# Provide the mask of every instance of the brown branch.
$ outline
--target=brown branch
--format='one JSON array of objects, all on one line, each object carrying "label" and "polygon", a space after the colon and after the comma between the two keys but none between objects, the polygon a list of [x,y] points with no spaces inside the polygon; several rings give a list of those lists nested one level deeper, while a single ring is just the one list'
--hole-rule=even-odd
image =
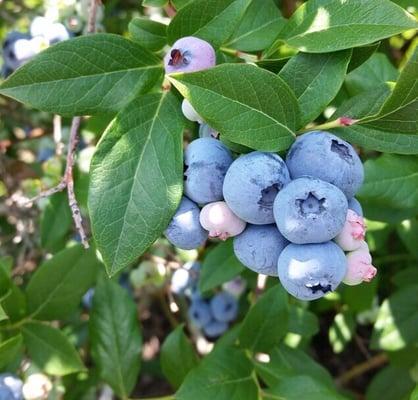
[{"label": "brown branch", "polygon": [[336,383],[340,385],[344,385],[353,379],[373,369],[380,367],[388,362],[388,358],[385,353],[381,353],[374,356],[362,363],[356,365],[352,368],[341,375],[336,379]]}]

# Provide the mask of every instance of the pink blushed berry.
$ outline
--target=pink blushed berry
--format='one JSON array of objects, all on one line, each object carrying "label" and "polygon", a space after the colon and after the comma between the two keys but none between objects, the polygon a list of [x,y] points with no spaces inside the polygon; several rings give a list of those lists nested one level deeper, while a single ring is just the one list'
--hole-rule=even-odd
[{"label": "pink blushed berry", "polygon": [[364,248],[359,249],[354,251],[347,254],[347,269],[346,274],[343,280],[344,283],[351,286],[353,285],[357,285],[363,282],[369,282],[376,276],[377,270],[372,264],[372,258],[368,250]]},{"label": "pink blushed berry", "polygon": [[352,210],[348,209],[346,220],[345,224],[341,232],[336,236],[335,241],[344,251],[353,251],[359,249],[361,245],[365,238],[366,226],[362,217],[358,215]]},{"label": "pink blushed berry", "polygon": [[200,217],[200,222],[204,229],[209,230],[209,236],[214,238],[216,237],[222,240],[226,240],[227,238],[235,236],[243,232],[246,226],[246,222],[242,220],[234,214],[224,201],[220,201],[208,204],[201,210]]}]

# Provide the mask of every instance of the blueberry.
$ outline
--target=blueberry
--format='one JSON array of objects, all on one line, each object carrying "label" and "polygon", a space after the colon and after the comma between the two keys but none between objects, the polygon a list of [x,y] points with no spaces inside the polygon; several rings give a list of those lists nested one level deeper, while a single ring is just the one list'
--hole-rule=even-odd
[{"label": "blueberry", "polygon": [[312,243],[319,243],[328,241],[334,238],[343,229],[346,218],[348,206],[346,197],[337,187],[329,183],[310,177],[302,177],[291,182],[282,190],[278,194],[274,203],[274,214],[277,226],[284,237],[291,242],[299,244]]},{"label": "blueberry", "polygon": [[228,328],[228,324],[229,323],[220,321],[213,320],[203,326],[203,331],[205,335],[209,338],[216,338],[222,335]]},{"label": "blueberry", "polygon": [[289,244],[283,251],[279,257],[278,264],[278,276],[283,287],[293,296],[301,300],[313,300],[322,297],[327,293],[336,289],[344,277],[346,272],[347,264],[346,258],[343,251],[334,242],[325,242],[327,243],[301,245],[293,244]]},{"label": "blueberry", "polygon": [[272,224],[268,225],[248,225],[244,232],[234,238],[234,252],[237,258],[247,267],[257,273],[272,276],[277,276],[277,262],[280,254],[284,248],[289,243],[278,230],[276,225]]},{"label": "blueberry", "polygon": [[196,327],[201,328],[210,322],[212,318],[211,309],[208,303],[201,299],[193,299],[188,311],[188,315],[190,320]]},{"label": "blueberry", "polygon": [[344,192],[348,199],[352,198],[361,186],[364,178],[364,170],[360,159],[352,146],[336,136],[322,131],[314,131],[303,135],[298,138],[291,147],[286,157],[286,161],[292,180],[304,176],[311,176],[330,183],[338,187]]},{"label": "blueberry", "polygon": [[348,207],[349,209],[354,211],[358,215],[363,217],[363,211],[362,207],[360,203],[357,199],[353,197],[348,202]]},{"label": "blueberry", "polygon": [[184,116],[189,120],[193,122],[203,123],[203,119],[202,118],[196,111],[189,101],[185,98],[182,103],[182,111]]},{"label": "blueberry", "polygon": [[185,194],[192,200],[199,204],[205,204],[223,199],[222,190],[225,175],[233,160],[231,153],[227,147],[218,140],[211,138],[200,138],[190,143],[186,149],[184,157],[185,167],[184,178],[185,176],[184,188]]},{"label": "blueberry", "polygon": [[230,167],[225,177],[223,188],[223,194],[226,202],[233,212],[242,219],[250,223],[259,225],[270,224],[274,222],[273,209],[273,203],[277,194],[290,180],[289,173],[285,164],[281,158],[276,154],[260,152],[256,151],[242,156],[235,160]]},{"label": "blueberry", "polygon": [[21,379],[14,375],[10,373],[2,373],[0,376],[0,400],[23,400],[23,396],[22,391],[23,383]]},{"label": "blueberry", "polygon": [[30,39],[30,36],[16,31],[11,31],[7,36],[3,43],[3,47],[4,73],[8,75],[16,69],[23,63],[19,60],[15,52],[15,43],[19,40],[25,40]]},{"label": "blueberry", "polygon": [[94,288],[91,288],[83,295],[82,300],[82,305],[83,305],[85,309],[90,310],[92,307],[93,299],[95,291]]},{"label": "blueberry", "polygon": [[55,152],[56,151],[52,148],[42,147],[44,148],[39,149],[37,157],[37,161],[40,162],[44,162],[48,160],[54,156]]},{"label": "blueberry", "polygon": [[210,302],[210,306],[212,313],[214,317],[217,321],[225,322],[229,322],[235,319],[237,315],[238,311],[238,304],[236,298],[230,294],[226,292],[220,292],[212,298]]},{"label": "blueberry", "polygon": [[177,210],[172,220],[165,231],[165,235],[172,244],[182,249],[188,250],[200,247],[207,240],[208,234],[201,226],[199,220],[200,209],[197,205],[186,197],[183,197]]},{"label": "blueberry", "polygon": [[191,37],[184,37],[176,41],[164,58],[165,69],[166,73],[183,72],[192,72],[207,69],[216,65],[216,56],[213,47],[207,42],[198,38],[189,36]]},{"label": "blueberry", "polygon": [[176,294],[182,294],[186,290],[190,283],[191,278],[190,276],[190,272],[187,270],[183,268],[179,268],[174,271],[174,272],[171,278],[171,291]]}]

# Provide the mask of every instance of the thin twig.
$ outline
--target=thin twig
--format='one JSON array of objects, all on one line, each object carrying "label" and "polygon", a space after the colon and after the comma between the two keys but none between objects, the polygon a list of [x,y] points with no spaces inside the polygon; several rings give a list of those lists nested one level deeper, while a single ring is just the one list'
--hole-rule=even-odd
[{"label": "thin twig", "polygon": [[53,118],[53,136],[55,144],[56,150],[55,152],[57,156],[62,156],[63,152],[64,145],[62,141],[62,118],[59,114],[55,114]]},{"label": "thin twig", "polygon": [[381,353],[376,355],[377,356],[372,357],[364,362],[356,365],[352,368],[341,375],[335,381],[340,385],[344,385],[353,379],[373,369],[380,367],[388,362],[388,358],[385,353]]}]

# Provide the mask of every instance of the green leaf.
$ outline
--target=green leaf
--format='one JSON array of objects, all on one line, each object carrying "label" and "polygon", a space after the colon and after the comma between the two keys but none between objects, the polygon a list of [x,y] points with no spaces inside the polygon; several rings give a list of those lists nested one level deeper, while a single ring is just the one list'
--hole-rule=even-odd
[{"label": "green leaf", "polygon": [[399,288],[409,285],[414,285],[417,281],[418,283],[418,268],[415,266],[409,268],[403,269],[395,274],[392,278],[391,281]]},{"label": "green leaf", "polygon": [[390,365],[379,371],[374,377],[367,389],[366,396],[366,400],[379,400],[383,399],[388,400],[396,400],[407,399],[415,384],[411,378],[408,370],[406,369]]},{"label": "green leaf", "polygon": [[162,370],[172,386],[178,388],[182,383],[189,372],[198,365],[198,358],[191,343],[185,334],[183,324],[169,334],[164,343],[161,349],[160,361]]},{"label": "green leaf", "polygon": [[16,284],[12,283],[10,287],[10,292],[0,303],[9,318],[11,322],[15,322],[21,320],[26,314],[27,306],[26,302],[26,298],[23,292]]},{"label": "green leaf", "polygon": [[410,399],[411,400],[418,400],[418,383],[417,385],[411,394]]},{"label": "green leaf", "polygon": [[303,351],[299,349],[293,349],[283,344],[273,349],[269,354],[271,360],[267,363],[256,362],[256,372],[269,387],[274,387],[280,382],[289,378],[290,377],[301,374],[309,376],[329,387],[333,387],[333,380],[329,372],[323,367],[309,356]]},{"label": "green leaf", "polygon": [[132,263],[158,238],[167,226],[181,199],[183,178],[182,141],[183,119],[179,100],[170,92],[142,95],[121,111],[102,137],[91,163],[89,198],[88,203],[94,238],[104,260],[108,274],[112,275]]},{"label": "green leaf", "polygon": [[318,317],[312,312],[308,310],[298,306],[294,304],[289,304],[289,312],[288,331],[292,333],[297,334],[305,338],[310,337],[318,333],[319,329],[319,324]]},{"label": "green leaf", "polygon": [[139,17],[132,19],[128,26],[129,32],[133,40],[143,46],[143,47],[152,51],[156,51],[162,49],[167,43],[167,28],[164,24],[145,18]]},{"label": "green leaf", "polygon": [[387,99],[379,112],[375,115],[364,120],[362,123],[373,128],[388,131],[393,131],[405,134],[413,134],[418,135],[418,49],[416,49],[413,55],[404,68],[391,95]]},{"label": "green leaf", "polygon": [[12,337],[0,343],[0,369],[4,368],[5,366],[14,361],[16,357],[22,346],[22,334],[17,335]]},{"label": "green leaf", "polygon": [[11,289],[12,281],[9,275],[9,273],[5,266],[4,267],[1,263],[0,266],[0,301],[1,301],[7,297],[10,293]]},{"label": "green leaf", "polygon": [[350,96],[354,96],[364,91],[372,94],[376,87],[381,87],[385,82],[392,81],[396,81],[399,75],[398,71],[391,63],[385,54],[379,53],[375,53],[364,63],[359,67],[347,75],[345,82],[345,86]]},{"label": "green leaf", "polygon": [[252,51],[261,50],[271,46],[286,22],[273,0],[252,0],[234,33],[225,46],[243,51]]},{"label": "green leaf", "polygon": [[300,126],[304,126],[318,117],[325,108],[337,94],[343,84],[348,65],[351,57],[351,51],[343,51],[339,52],[326,54],[315,54],[299,53],[290,59],[280,72],[279,75],[288,85],[294,92],[298,101],[301,112],[301,117]]},{"label": "green leaf", "polygon": [[229,240],[219,244],[206,253],[200,274],[199,283],[199,288],[202,293],[206,292],[230,280],[240,274],[245,268],[236,257],[233,250],[233,240]]},{"label": "green leaf", "polygon": [[287,294],[281,285],[277,284],[261,296],[252,308],[248,312],[242,324],[239,336],[240,346],[249,349],[254,352],[268,352],[274,346],[278,344],[287,332],[289,315],[289,310]]},{"label": "green leaf", "polygon": [[378,279],[374,279],[370,283],[352,286],[344,285],[341,291],[344,304],[347,304],[351,312],[359,312],[370,309],[376,296],[376,294],[378,283]]},{"label": "green leaf", "polygon": [[63,248],[65,244],[65,238],[72,224],[72,220],[71,211],[68,204],[67,194],[65,192],[61,192],[55,194],[49,198],[49,201],[42,214],[40,227],[41,243],[44,248],[52,252],[55,252]]},{"label": "green leaf", "polygon": [[348,72],[350,72],[357,68],[370,58],[380,46],[380,42],[376,42],[378,43],[374,43],[358,47],[353,48],[352,50],[352,54],[350,62],[348,66]]},{"label": "green leaf", "polygon": [[190,372],[175,396],[176,400],[239,400],[253,400],[258,398],[258,390],[253,371],[252,364],[243,351],[240,351],[233,347],[229,348],[221,347],[202,360],[199,366]]},{"label": "green leaf", "polygon": [[161,7],[165,6],[168,2],[168,0],[143,0],[142,4],[143,6],[156,7]]},{"label": "green leaf", "polygon": [[333,349],[334,353],[341,353],[349,342],[351,341],[355,329],[356,323],[352,314],[348,312],[344,311],[335,315],[333,323],[329,330],[329,340]]},{"label": "green leaf", "polygon": [[171,0],[171,2],[174,6],[176,10],[179,10],[184,7],[188,4],[195,0]]},{"label": "green leaf", "polygon": [[8,317],[3,308],[0,303],[0,322],[8,319]]},{"label": "green leaf", "polygon": [[397,228],[397,232],[401,240],[410,253],[414,255],[418,258],[418,249],[417,245],[418,231],[418,221],[415,219],[409,219],[411,220],[406,220],[399,224]]},{"label": "green leaf", "polygon": [[410,344],[418,340],[418,331],[416,328],[418,325],[418,285],[406,286],[392,295],[382,303],[374,328],[372,339],[372,348],[379,348],[384,350],[393,351],[399,350]]},{"label": "green leaf", "polygon": [[418,203],[418,192],[416,189],[418,185],[418,158],[410,156],[402,156],[385,154],[375,159],[368,159],[364,165],[365,171],[365,180],[358,194],[359,198],[370,199],[376,199],[391,207],[398,208],[409,208],[416,207]]},{"label": "green leaf", "polygon": [[61,376],[84,370],[86,370],[76,350],[65,335],[59,330],[39,322],[32,322],[23,324],[22,331],[26,347],[31,358],[37,366],[47,373],[52,375]]},{"label": "green leaf", "polygon": [[212,128],[220,132],[229,140],[258,150],[271,151],[286,150],[294,140],[295,136],[293,132],[299,124],[299,108],[295,96],[286,83],[276,75],[255,66],[243,64],[225,64],[207,70],[194,73],[170,75],[169,79],[185,98],[187,98],[202,117]]},{"label": "green leaf", "polygon": [[308,376],[300,375],[298,376],[291,376],[280,382],[272,389],[266,391],[267,393],[277,395],[280,399],[291,400],[299,400],[305,398],[306,394],[309,394],[309,400],[347,400],[347,398],[339,394],[322,383]]},{"label": "green leaf", "polygon": [[180,9],[172,20],[167,30],[169,43],[173,43],[178,39],[187,36],[195,36],[210,42],[212,46],[217,47],[226,41],[234,31],[237,25],[251,0],[196,0]]},{"label": "green leaf", "polygon": [[288,45],[295,47],[302,51],[315,53],[330,52],[368,44],[392,36],[409,29],[416,29],[418,25],[414,17],[398,6],[388,0],[311,0],[298,8],[283,29],[284,39]]},{"label": "green leaf", "polygon": [[45,320],[51,320],[63,318],[75,310],[79,304],[83,295],[94,283],[96,279],[98,270],[101,266],[100,262],[96,258],[94,249],[85,250],[81,245],[76,245],[60,252],[40,266],[33,275],[26,289],[28,310],[32,317]]},{"label": "green leaf", "polygon": [[100,371],[101,378],[122,398],[126,398],[135,386],[140,368],[140,358],[142,343],[136,307],[126,290],[116,283],[109,280],[102,279],[96,287],[90,319],[90,334],[93,357]]},{"label": "green leaf", "polygon": [[162,68],[161,61],[154,55],[136,43],[117,35],[109,34],[97,34],[80,37],[59,43],[47,49],[22,67],[0,85],[0,94],[11,97],[34,108],[67,116],[95,114],[105,112],[117,111],[135,97],[139,93],[147,90],[153,86],[162,74]]}]

